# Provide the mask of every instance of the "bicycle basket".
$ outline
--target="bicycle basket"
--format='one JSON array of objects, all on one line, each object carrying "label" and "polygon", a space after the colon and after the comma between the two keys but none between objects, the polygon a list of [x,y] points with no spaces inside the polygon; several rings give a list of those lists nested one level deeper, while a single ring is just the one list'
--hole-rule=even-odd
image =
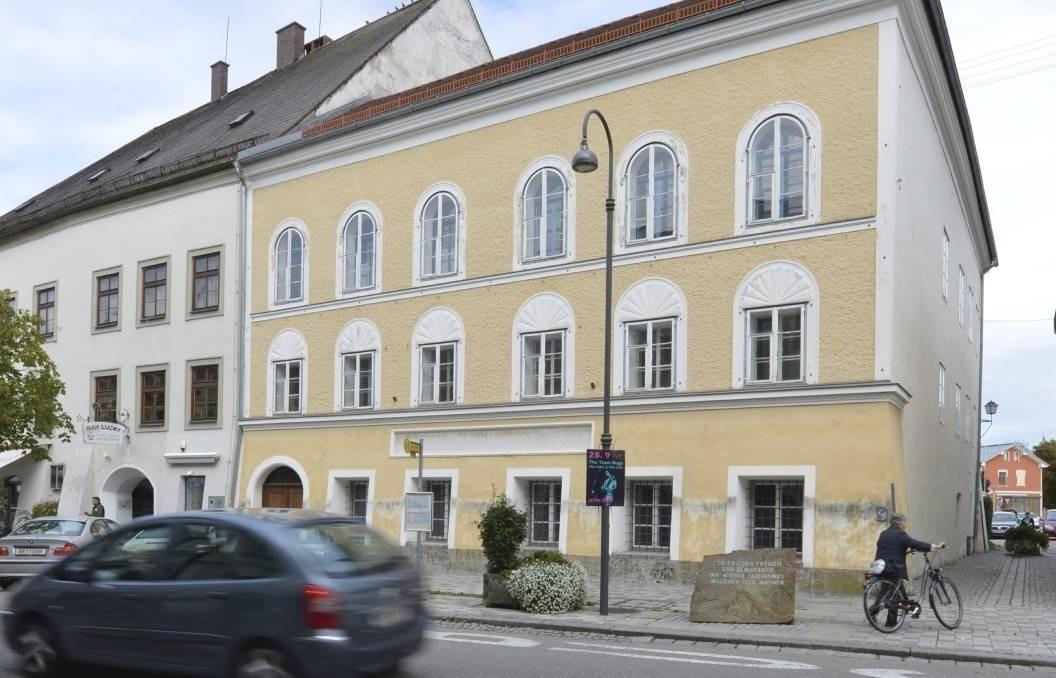
[{"label": "bicycle basket", "polygon": [[873,575],[879,575],[883,573],[886,567],[886,563],[883,559],[879,559],[871,562],[871,563],[868,569],[868,572]]}]

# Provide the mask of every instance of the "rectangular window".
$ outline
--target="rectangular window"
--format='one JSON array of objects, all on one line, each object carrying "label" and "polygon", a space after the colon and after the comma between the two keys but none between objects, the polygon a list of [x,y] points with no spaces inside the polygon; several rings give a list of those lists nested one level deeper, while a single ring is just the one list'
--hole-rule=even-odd
[{"label": "rectangular window", "polygon": [[346,511],[349,516],[355,519],[366,521],[367,515],[368,496],[369,488],[369,480],[349,480],[347,483],[347,498]]},{"label": "rectangular window", "polygon": [[1019,487],[1026,487],[1026,470],[1018,469],[1016,471],[1016,485]]},{"label": "rectangular window", "polygon": [[119,284],[120,274],[115,272],[96,276],[96,329],[103,329],[117,327],[119,319]]},{"label": "rectangular window", "polygon": [[426,541],[433,541],[446,542],[448,538],[451,494],[451,479],[423,479],[420,491],[433,493],[433,524],[432,531],[425,536]]},{"label": "rectangular window", "polygon": [[804,487],[802,479],[762,480],[751,480],[748,485],[747,538],[746,542],[749,549],[770,548],[795,548],[798,554],[802,553],[803,508],[804,504]]},{"label": "rectangular window", "polygon": [[942,298],[948,301],[949,291],[949,269],[950,247],[950,239],[947,231],[943,228],[942,255],[942,269],[941,273],[942,285]]},{"label": "rectangular window", "polygon": [[54,464],[50,466],[50,487],[52,491],[61,491],[63,486],[65,469],[65,464]]},{"label": "rectangular window", "polygon": [[372,408],[374,404],[373,372],[374,362],[374,352],[366,352],[343,354],[343,408]]},{"label": "rectangular window", "polygon": [[528,482],[530,502],[529,509],[530,543],[535,545],[554,546],[558,545],[560,534],[561,493],[561,480],[540,480]]},{"label": "rectangular window", "polygon": [[221,254],[217,251],[191,257],[192,274],[191,307],[191,313],[204,313],[218,311],[220,306],[220,290]]},{"label": "rectangular window", "polygon": [[57,298],[55,285],[36,290],[36,311],[39,321],[39,329],[41,336],[47,339],[55,338],[56,324],[56,304]]},{"label": "rectangular window", "polygon": [[938,379],[939,383],[938,404],[938,419],[939,423],[944,423],[945,387],[945,367],[941,362],[939,365]]},{"label": "rectangular window", "polygon": [[118,393],[118,376],[114,374],[97,376],[93,377],[93,410],[95,421],[116,423],[118,411],[117,401]]},{"label": "rectangular window", "polygon": [[273,363],[274,377],[274,392],[273,413],[278,414],[301,413],[301,386],[302,360],[292,360]]},{"label": "rectangular window", "polygon": [[668,480],[633,480],[628,483],[628,495],[630,499],[630,505],[628,513],[628,543],[631,551],[668,551],[670,547],[672,508],[672,482]]},{"label": "rectangular window", "polygon": [[141,282],[142,280],[140,319],[145,322],[157,321],[165,319],[167,315],[168,289],[168,263],[159,263],[154,265],[144,266],[141,270]]},{"label": "rectangular window", "polygon": [[965,275],[963,267],[959,267],[958,286],[959,284],[958,295],[958,322],[963,328],[965,321]]},{"label": "rectangular window", "polygon": [[978,433],[978,428],[973,429],[972,422],[978,418],[973,413],[973,408],[971,398],[966,393],[965,398],[964,415],[965,425],[965,441],[970,440],[974,433]]},{"label": "rectangular window", "polygon": [[145,427],[163,427],[166,422],[166,370],[152,370],[140,372],[140,426]]},{"label": "rectangular window", "polygon": [[188,511],[195,511],[202,510],[203,506],[205,480],[205,476],[195,475],[184,476],[184,501],[183,510]]},{"label": "rectangular window", "polygon": [[968,304],[967,311],[968,315],[967,326],[969,343],[974,341],[975,312],[974,291],[969,285],[968,292]]},{"label": "rectangular window", "polygon": [[424,404],[451,403],[455,401],[456,343],[446,343],[420,347],[420,388],[419,403]]},{"label": "rectangular window", "polygon": [[1007,480],[1008,474],[1007,470],[998,470],[998,487],[1007,487]]},{"label": "rectangular window", "polygon": [[752,310],[747,313],[748,331],[748,383],[773,383],[802,381],[804,377],[803,328],[804,306],[791,306]]},{"label": "rectangular window", "polygon": [[626,324],[626,390],[645,390],[668,389],[673,387],[674,361],[674,329],[675,321],[671,319],[663,319]]},{"label": "rectangular window", "polygon": [[559,396],[563,394],[563,360],[564,332],[557,331],[522,335],[522,396],[529,397]]},{"label": "rectangular window", "polygon": [[217,423],[219,414],[219,384],[220,368],[219,364],[205,364],[203,365],[192,365],[190,369],[191,395],[190,393],[191,407],[190,420],[191,424]]}]

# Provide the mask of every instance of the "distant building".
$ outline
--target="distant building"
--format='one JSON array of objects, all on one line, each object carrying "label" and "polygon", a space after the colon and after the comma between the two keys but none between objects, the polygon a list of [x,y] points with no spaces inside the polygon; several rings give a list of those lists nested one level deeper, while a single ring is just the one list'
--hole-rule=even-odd
[{"label": "distant building", "polygon": [[1042,471],[1050,465],[1036,456],[1021,443],[1004,443],[984,446],[982,450],[982,469],[987,495],[993,499],[995,510],[1014,510],[1020,513],[1027,511],[1036,516],[1042,515],[1045,506],[1043,492]]}]

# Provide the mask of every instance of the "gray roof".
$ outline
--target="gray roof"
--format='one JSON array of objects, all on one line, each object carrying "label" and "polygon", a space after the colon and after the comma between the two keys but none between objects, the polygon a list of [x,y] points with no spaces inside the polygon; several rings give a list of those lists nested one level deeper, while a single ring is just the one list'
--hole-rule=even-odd
[{"label": "gray roof", "polygon": [[1023,448],[1025,451],[1030,452],[1021,443],[1013,442],[1009,442],[1005,443],[995,444],[982,446],[981,451],[981,458],[983,463],[1002,453],[1006,450],[1017,446]]},{"label": "gray roof", "polygon": [[[418,0],[314,51],[283,69],[272,71],[222,97],[160,125],[34,197],[28,205],[0,216],[0,239],[67,214],[229,166],[239,151],[287,134],[311,119],[315,109],[364,65],[437,1]],[[242,124],[232,127],[228,123],[247,111],[254,111]],[[136,163],[136,159],[154,149],[160,149],[143,162]],[[110,170],[91,184],[88,179],[105,168]]]}]

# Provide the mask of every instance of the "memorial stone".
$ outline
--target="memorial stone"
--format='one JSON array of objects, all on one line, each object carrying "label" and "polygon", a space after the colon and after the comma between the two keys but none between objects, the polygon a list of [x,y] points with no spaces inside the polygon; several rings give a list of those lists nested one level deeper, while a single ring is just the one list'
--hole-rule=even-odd
[{"label": "memorial stone", "polygon": [[795,571],[796,555],[795,549],[757,549],[737,551],[728,554],[707,556],[702,561],[691,601],[690,621],[697,622],[785,624],[794,622],[796,579]]}]

